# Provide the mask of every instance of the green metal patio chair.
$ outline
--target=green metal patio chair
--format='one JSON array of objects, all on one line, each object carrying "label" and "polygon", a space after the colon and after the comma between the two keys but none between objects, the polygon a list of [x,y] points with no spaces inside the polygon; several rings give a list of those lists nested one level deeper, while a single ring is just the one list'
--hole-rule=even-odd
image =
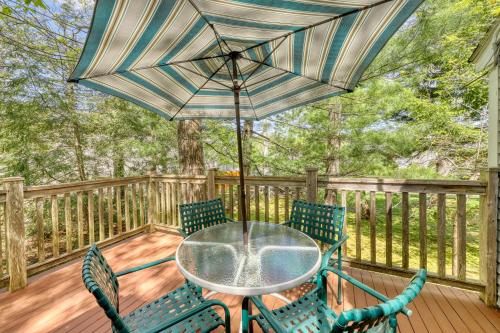
[{"label": "green metal patio chair", "polygon": [[[343,227],[345,211],[344,207],[336,205],[331,205],[312,203],[301,200],[294,200],[289,221],[285,222],[284,224],[301,231],[318,241],[332,246],[324,253],[321,267],[331,266],[335,266],[342,271],[342,254],[341,247],[348,238],[348,236],[343,234]],[[342,299],[342,285],[340,277],[338,281],[337,303],[341,305]],[[337,259],[331,258],[336,251]],[[314,282],[314,278],[313,280],[309,282]],[[326,283],[326,280],[322,282]]]},{"label": "green metal patio chair", "polygon": [[242,321],[243,332],[247,332],[253,320],[257,322],[264,332],[274,332],[278,333],[291,332],[311,333],[316,332],[327,333],[354,332],[359,333],[363,332],[378,333],[395,333],[397,329],[397,314],[402,313],[410,317],[412,311],[405,307],[419,294],[426,280],[426,270],[422,269],[418,271],[404,291],[395,298],[390,299],[357,280],[333,267],[326,267],[321,270],[321,276],[326,276],[329,272],[333,272],[352,284],[373,296],[383,303],[368,307],[343,311],[338,315],[330,309],[324,300],[324,295],[327,291],[327,287],[323,284],[322,279],[318,278],[318,286],[314,290],[297,300],[273,311],[268,310],[259,297],[244,298],[244,302],[252,301],[259,310],[259,314],[249,316],[248,312],[242,311]]},{"label": "green metal patio chair", "polygon": [[[188,282],[181,287],[150,303],[145,305],[122,317],[119,312],[119,288],[118,277],[174,260],[176,257],[169,257],[119,272],[115,274],[110,267],[95,243],[89,250],[84,258],[82,271],[82,275],[85,286],[94,296],[99,304],[104,310],[107,316],[111,320],[113,332],[125,333],[134,332],[209,332],[220,326],[225,326],[226,333],[230,333],[230,315],[229,310],[225,304],[217,300],[207,300],[202,297],[200,288]],[[212,307],[222,307],[225,313],[224,322]]]},{"label": "green metal patio chair", "polygon": [[180,212],[181,226],[179,232],[184,238],[204,228],[228,222],[229,221],[235,222],[226,216],[223,204],[221,198],[192,203],[182,204],[179,205]]}]

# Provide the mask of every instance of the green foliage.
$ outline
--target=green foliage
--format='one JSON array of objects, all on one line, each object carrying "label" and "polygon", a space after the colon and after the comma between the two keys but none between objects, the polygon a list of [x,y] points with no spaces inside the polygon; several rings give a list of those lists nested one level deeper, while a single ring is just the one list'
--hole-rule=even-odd
[{"label": "green foliage", "polygon": [[[474,178],[486,161],[487,85],[484,73],[476,73],[468,58],[494,18],[500,11],[498,2],[491,0],[428,0],[388,44],[365,74],[361,84],[354,93],[288,112],[254,124],[250,156],[253,174],[302,175],[306,166],[319,166],[322,173],[331,172],[332,165],[339,162],[338,174],[342,176],[383,176],[407,178]],[[87,179],[99,176],[123,176],[142,173],[154,169],[164,172],[175,172],[177,168],[177,140],[176,125],[127,102],[101,95],[64,81],[74,67],[86,35],[93,3],[65,1],[45,5],[41,0],[0,0],[0,131],[0,175],[22,175],[31,184]],[[227,170],[237,169],[235,127],[234,122],[204,121],[205,164]]]}]

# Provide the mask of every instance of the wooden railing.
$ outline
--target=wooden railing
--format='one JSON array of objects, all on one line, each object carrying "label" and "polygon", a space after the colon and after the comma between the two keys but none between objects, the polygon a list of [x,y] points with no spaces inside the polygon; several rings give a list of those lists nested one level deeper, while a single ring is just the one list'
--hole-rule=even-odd
[{"label": "wooden railing", "polygon": [[[407,276],[420,267],[428,268],[431,280],[483,291],[489,288],[493,267],[490,248],[493,237],[485,237],[486,229],[491,231],[496,220],[495,210],[498,191],[498,171],[491,171],[485,175],[484,181],[472,181],[365,179],[330,178],[318,176],[317,169],[307,169],[304,177],[246,177],[247,211],[249,220],[279,223],[287,221],[294,198],[346,206],[344,230],[350,237],[344,250],[349,265]],[[22,179],[7,179],[0,191],[0,279],[5,285],[9,280],[11,291],[24,286],[26,277],[82,255],[88,246],[94,242],[104,245],[121,240],[141,232],[157,229],[174,230],[180,226],[178,204],[220,197],[224,203],[227,215],[235,219],[241,219],[238,176],[218,176],[216,170],[209,170],[206,176],[156,175],[118,179],[110,179],[46,186],[23,187]]]}]

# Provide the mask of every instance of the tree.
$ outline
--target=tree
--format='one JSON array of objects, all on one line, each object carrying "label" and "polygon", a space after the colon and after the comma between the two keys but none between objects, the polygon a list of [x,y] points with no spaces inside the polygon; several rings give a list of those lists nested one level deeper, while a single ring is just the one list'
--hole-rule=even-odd
[{"label": "tree", "polygon": [[196,175],[204,174],[205,167],[204,166],[204,154],[202,140],[202,124],[200,120],[181,120],[178,124],[178,141],[179,163],[179,171],[181,174]]}]

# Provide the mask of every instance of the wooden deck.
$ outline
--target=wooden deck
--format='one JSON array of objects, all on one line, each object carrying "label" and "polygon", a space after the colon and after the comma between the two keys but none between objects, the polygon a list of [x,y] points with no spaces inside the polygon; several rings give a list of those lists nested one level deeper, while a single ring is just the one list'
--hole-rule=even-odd
[{"label": "wooden deck", "polygon": [[[85,289],[81,280],[81,260],[31,278],[29,287],[14,293],[0,292],[0,332],[111,332],[109,322],[90,294]],[[476,293],[454,288],[427,283],[422,293],[410,307],[415,312],[409,320],[402,316],[399,320],[400,332],[475,332],[500,332],[500,311],[488,308],[481,303]],[[126,313],[183,284],[183,277],[177,270],[174,263],[169,263],[124,277],[120,281],[120,301],[122,313]],[[106,249],[104,253],[110,264],[116,271],[173,254],[181,239],[179,236],[156,232],[151,234],[144,234]],[[403,289],[407,281],[402,278],[376,273],[346,268],[347,272],[388,296],[394,296]],[[345,284],[343,307],[348,308],[375,304],[375,299]],[[240,297],[219,294],[217,298],[221,299],[231,308],[233,333],[238,331],[240,318]],[[271,297],[264,297],[265,302],[272,307],[281,306],[281,302]],[[285,294],[289,297],[295,297],[305,290],[294,290]],[[331,292],[329,299],[334,300]]]}]

